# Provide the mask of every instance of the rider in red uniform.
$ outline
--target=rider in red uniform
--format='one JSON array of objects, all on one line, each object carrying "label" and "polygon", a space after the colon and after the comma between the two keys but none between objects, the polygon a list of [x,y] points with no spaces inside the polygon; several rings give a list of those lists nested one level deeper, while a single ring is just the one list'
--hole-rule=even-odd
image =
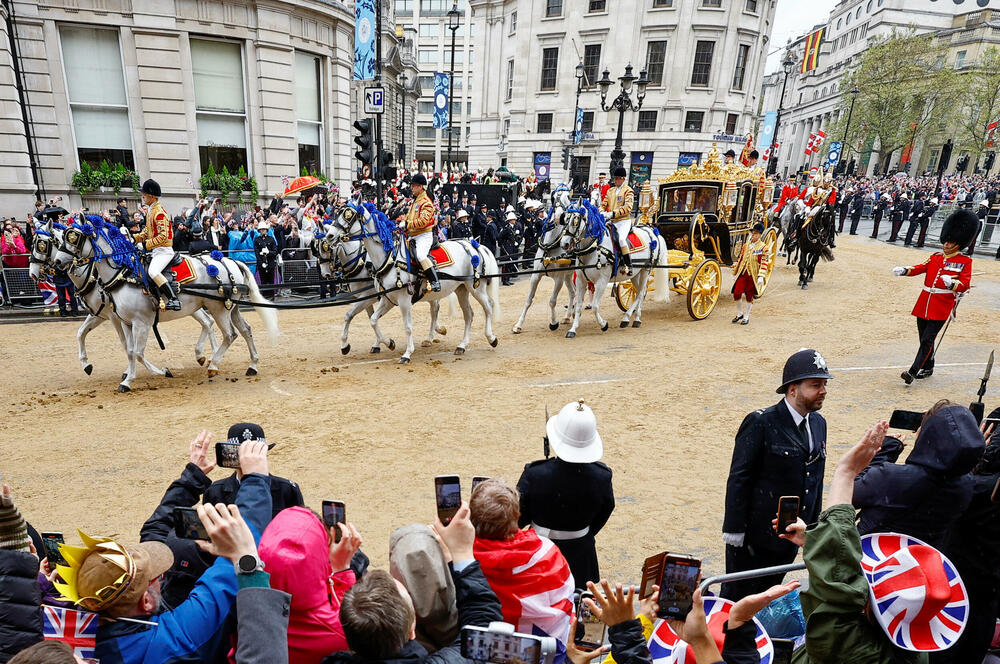
[{"label": "rider in red uniform", "polygon": [[978,218],[970,210],[960,209],[950,215],[944,224],[941,235],[942,251],[933,254],[921,264],[910,267],[895,267],[892,272],[897,276],[907,276],[924,275],[924,285],[912,313],[917,319],[920,346],[911,368],[900,375],[908,385],[915,379],[922,379],[932,375],[934,363],[934,344],[939,332],[949,318],[953,316],[959,293],[966,292],[970,288],[972,269],[972,258],[959,253],[973,241],[978,230]]}]

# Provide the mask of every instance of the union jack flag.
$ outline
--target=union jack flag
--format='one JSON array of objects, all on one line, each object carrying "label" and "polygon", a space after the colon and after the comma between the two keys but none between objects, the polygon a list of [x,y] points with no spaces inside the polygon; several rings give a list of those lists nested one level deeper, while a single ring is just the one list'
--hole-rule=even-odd
[{"label": "union jack flag", "polygon": [[43,606],[43,639],[63,641],[72,648],[75,654],[82,658],[93,658],[96,646],[96,641],[98,622],[96,614],[70,609],[48,606]]},{"label": "union jack flag", "polygon": [[45,306],[51,306],[57,303],[57,292],[54,284],[47,281],[39,281],[37,285],[39,290],[43,297]]},{"label": "union jack flag", "polygon": [[[654,664],[692,664],[696,662],[693,651],[687,643],[680,639],[665,620],[658,619],[654,626],[654,630],[649,640],[648,645]],[[707,597],[703,600],[709,629],[721,651],[724,638],[723,628],[734,603],[727,599],[716,597]],[[761,664],[772,664],[774,657],[774,649],[770,638],[759,621],[753,618],[756,629],[756,644]]]},{"label": "union jack flag", "polygon": [[955,642],[964,630],[969,614],[969,601],[962,581],[954,565],[941,553],[917,539],[892,533],[862,536],[862,570],[870,587],[873,608],[882,627],[897,646],[911,651],[926,652],[945,649]]}]

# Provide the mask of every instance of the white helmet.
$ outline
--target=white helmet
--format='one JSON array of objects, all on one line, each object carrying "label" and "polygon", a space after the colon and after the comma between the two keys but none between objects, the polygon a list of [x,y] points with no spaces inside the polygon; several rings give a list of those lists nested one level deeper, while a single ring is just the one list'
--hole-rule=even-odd
[{"label": "white helmet", "polygon": [[549,442],[556,456],[564,461],[572,463],[591,463],[600,460],[603,455],[603,442],[597,430],[596,418],[591,408],[585,405],[584,400],[580,399],[565,406],[554,416],[549,419],[546,425],[546,431]]}]

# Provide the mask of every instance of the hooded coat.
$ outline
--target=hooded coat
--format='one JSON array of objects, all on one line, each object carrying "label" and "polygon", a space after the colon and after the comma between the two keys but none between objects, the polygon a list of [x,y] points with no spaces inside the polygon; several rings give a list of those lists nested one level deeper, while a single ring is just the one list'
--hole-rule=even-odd
[{"label": "hooded coat", "polygon": [[853,503],[860,511],[859,531],[862,535],[880,532],[892,532],[913,536],[940,550],[952,523],[969,507],[973,491],[973,479],[970,473],[983,455],[985,442],[972,413],[966,407],[950,406],[932,415],[921,428],[911,453],[903,464],[894,463],[903,449],[898,440],[889,438],[869,466],[855,480]]},{"label": "hooded coat", "polygon": [[259,554],[270,577],[270,587],[289,593],[291,597],[291,608],[288,624],[288,640],[289,664],[319,664],[324,657],[334,652],[347,650],[347,643],[339,617],[340,603],[345,593],[357,581],[354,572],[349,569],[333,573],[330,562],[327,530],[321,520],[310,510],[300,507],[292,507],[282,511],[273,519],[261,537]]},{"label": "hooded coat", "polygon": [[395,529],[390,538],[390,574],[405,586],[412,600],[416,616],[416,639],[427,651],[432,653],[453,643],[458,635],[459,629],[455,586],[451,572],[431,529],[423,524],[413,524]]}]

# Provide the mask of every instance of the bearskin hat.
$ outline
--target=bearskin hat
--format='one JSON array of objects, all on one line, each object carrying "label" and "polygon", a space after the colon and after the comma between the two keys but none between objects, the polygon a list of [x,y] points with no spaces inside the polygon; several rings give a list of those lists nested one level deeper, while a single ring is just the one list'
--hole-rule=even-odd
[{"label": "bearskin hat", "polygon": [[955,211],[946,219],[942,228],[940,239],[941,243],[953,242],[959,245],[960,249],[967,247],[973,240],[979,228],[979,221],[977,217],[971,210],[963,208]]}]

